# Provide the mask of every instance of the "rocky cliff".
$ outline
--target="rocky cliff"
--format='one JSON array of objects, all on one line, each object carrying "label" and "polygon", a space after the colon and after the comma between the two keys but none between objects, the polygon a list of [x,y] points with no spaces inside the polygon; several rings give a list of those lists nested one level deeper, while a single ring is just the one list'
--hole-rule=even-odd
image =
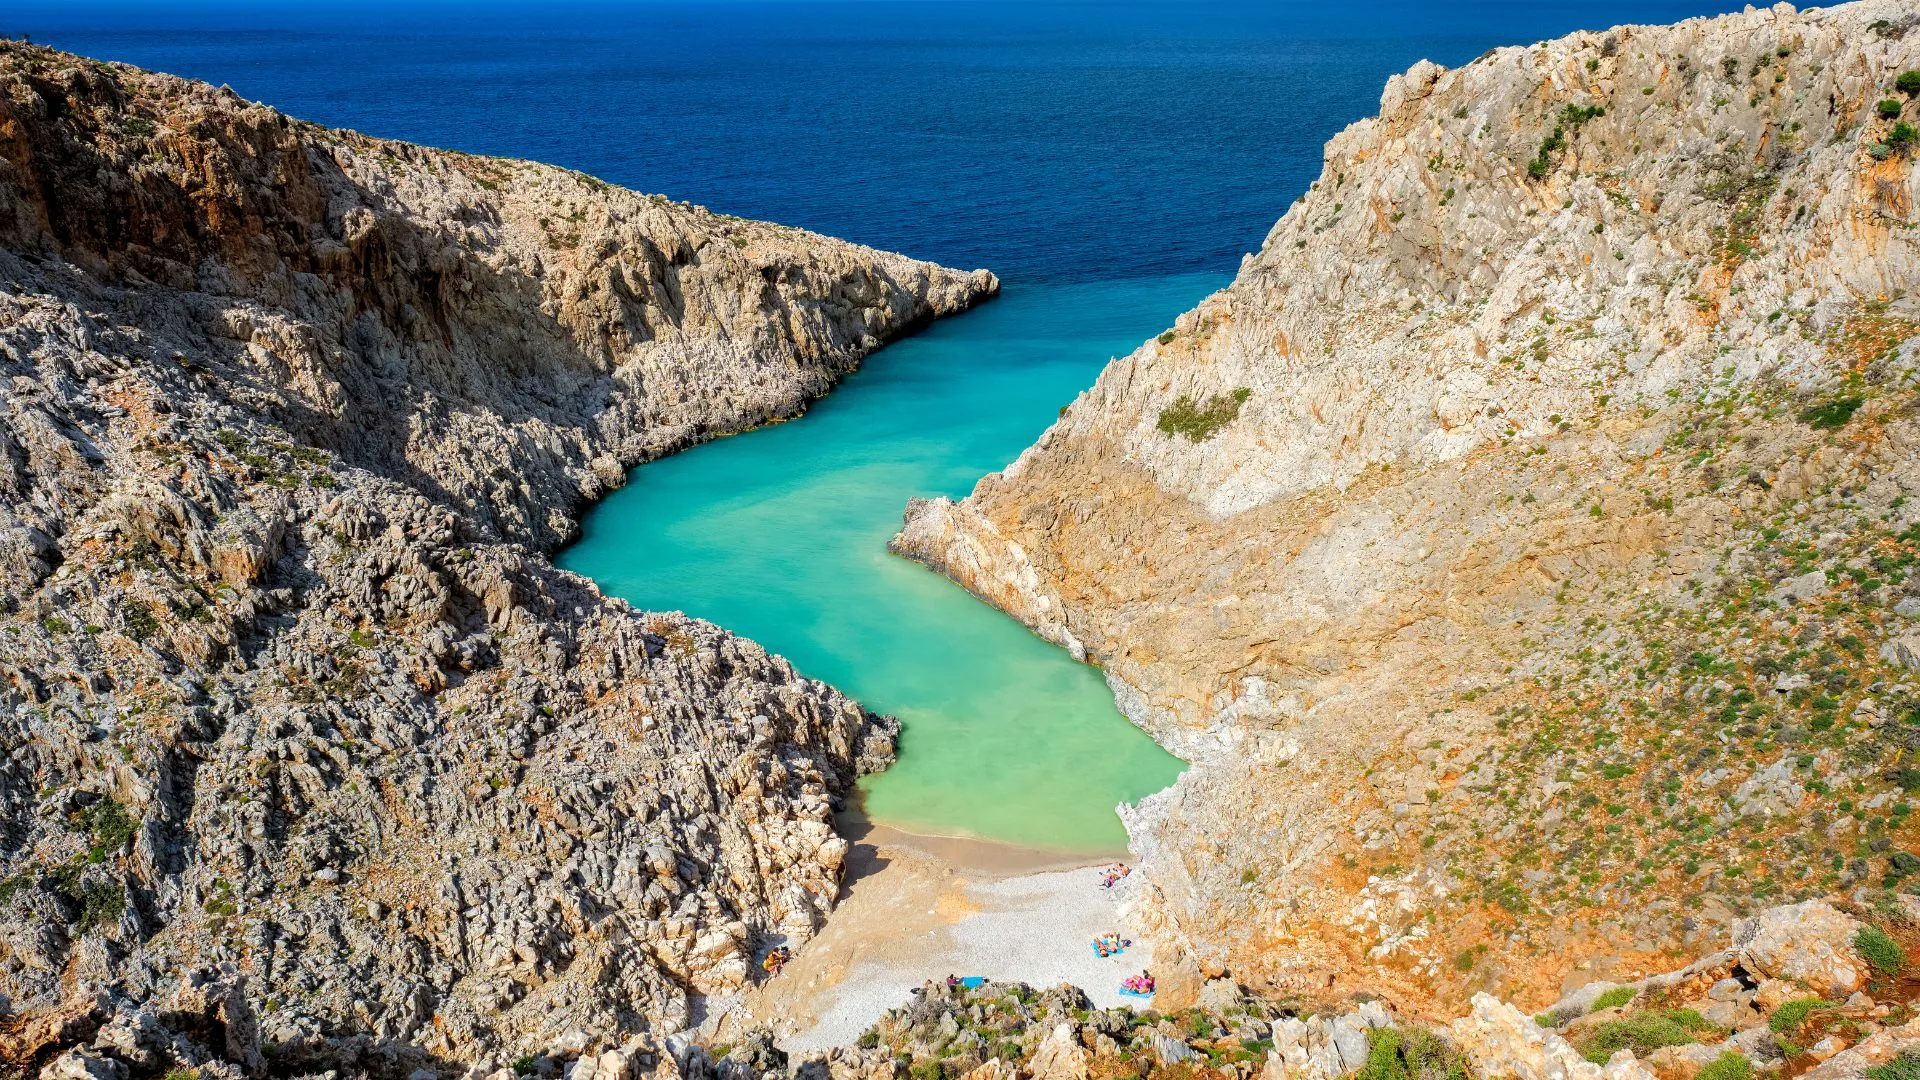
[{"label": "rocky cliff", "polygon": [[1905,3],[1874,0],[1802,13],[1787,5],[1665,27],[1627,26],[1492,52],[1456,71],[1423,62],[1387,84],[1379,110],[1328,143],[1324,170],[1224,289],[1105,372],[1021,458],[962,500],[914,503],[894,544],[1103,668],[1125,712],[1195,767],[1126,815],[1150,886],[1141,915],[1179,965],[1162,980],[1176,1002],[1220,975],[1278,992],[1354,990],[1446,1017],[1484,989],[1539,1007],[1580,981],[1653,972],[1756,904],[1864,884],[1894,888],[1920,867],[1909,797],[1920,778],[1904,756],[1920,745],[1920,583],[1907,581],[1920,550],[1920,409],[1920,211],[1920,20]]},{"label": "rocky cliff", "polygon": [[740,988],[768,943],[805,938],[834,903],[845,850],[828,817],[859,771],[890,761],[892,725],[750,643],[682,615],[638,613],[546,560],[575,530],[574,513],[644,458],[797,412],[882,342],[993,293],[995,281],[781,227],[730,218],[544,165],[450,153],[323,129],[207,86],[17,43],[0,43],[0,823],[0,1053],[9,1069],[35,1070],[76,1040],[121,1037],[135,1072],[168,1067],[156,1014],[236,1053],[237,1069],[297,1072],[344,1068],[390,1073],[547,1045],[571,1031],[675,1030],[705,996]]}]

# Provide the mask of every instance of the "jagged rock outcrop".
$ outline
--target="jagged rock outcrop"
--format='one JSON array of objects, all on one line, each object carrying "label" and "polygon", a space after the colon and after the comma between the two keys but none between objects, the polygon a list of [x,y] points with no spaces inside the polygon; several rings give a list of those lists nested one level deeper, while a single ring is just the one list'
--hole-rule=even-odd
[{"label": "jagged rock outcrop", "polygon": [[[767,943],[805,938],[833,905],[846,848],[829,816],[858,773],[890,761],[894,726],[747,641],[678,614],[639,613],[548,562],[583,503],[621,482],[626,466],[704,438],[795,413],[886,340],[992,293],[995,281],[777,226],[732,219],[543,165],[450,153],[313,127],[210,86],[0,41],[0,783],[0,1007],[8,1035],[39,1040],[8,1060],[61,1075],[136,1075],[205,1056],[240,1070],[388,1072],[510,1058],[580,1030],[608,1039],[684,1026],[697,998],[742,987]],[[195,993],[196,980],[244,980],[252,1052],[149,1053],[111,1018]],[[238,1036],[237,1007],[214,1004],[181,1045]],[[92,1039],[119,1064],[61,1056]]]},{"label": "jagged rock outcrop", "polygon": [[1124,712],[1195,767],[1126,814],[1148,887],[1143,908],[1174,1001],[1220,974],[1283,992],[1357,986],[1446,1016],[1479,990],[1544,1003],[1569,980],[1656,970],[1762,899],[1907,878],[1920,866],[1906,795],[1920,786],[1906,760],[1920,694],[1903,649],[1920,611],[1908,568],[1920,557],[1915,372],[1920,363],[1918,81],[1920,26],[1907,4],[1874,0],[1799,13],[1787,4],[1667,27],[1628,26],[1495,51],[1455,71],[1424,62],[1387,84],[1379,113],[1330,141],[1324,171],[1227,287],[1105,372],[1030,449],[963,500],[914,502],[895,545],[1103,668]]}]

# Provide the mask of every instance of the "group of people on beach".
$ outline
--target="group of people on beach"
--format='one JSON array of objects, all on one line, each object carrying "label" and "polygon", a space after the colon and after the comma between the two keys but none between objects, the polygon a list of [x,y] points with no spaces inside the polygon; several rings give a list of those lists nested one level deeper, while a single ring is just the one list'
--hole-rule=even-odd
[{"label": "group of people on beach", "polygon": [[1121,938],[1117,932],[1110,931],[1093,940],[1092,945],[1095,952],[1101,959],[1122,954],[1132,944],[1130,940]]},{"label": "group of people on beach", "polygon": [[1152,995],[1155,991],[1155,979],[1149,972],[1143,970],[1140,974],[1127,977],[1121,984],[1124,992],[1140,996]]},{"label": "group of people on beach", "polygon": [[1111,889],[1116,883],[1125,878],[1132,872],[1130,866],[1120,863],[1114,863],[1103,870],[1101,888]]}]

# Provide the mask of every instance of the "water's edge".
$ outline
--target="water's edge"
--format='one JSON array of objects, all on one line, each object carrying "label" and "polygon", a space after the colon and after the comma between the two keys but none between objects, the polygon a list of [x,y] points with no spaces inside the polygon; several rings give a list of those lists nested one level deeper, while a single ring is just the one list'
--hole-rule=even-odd
[{"label": "water's edge", "polygon": [[1052,853],[1082,861],[1123,857],[1130,841],[1116,808],[1166,788],[1186,765],[1128,720],[1101,673],[932,570],[887,551],[908,497],[969,492],[980,477],[1005,466],[1054,420],[1061,404],[1082,393],[1112,356],[1129,351],[1222,282],[1224,275],[1188,275],[1087,284],[1016,283],[963,319],[942,320],[868,359],[795,422],[766,426],[632,469],[628,482],[585,515],[581,537],[560,556],[561,564],[642,608],[682,610],[750,638],[871,709],[899,716],[904,727],[897,764],[859,783],[860,811],[905,834]]}]

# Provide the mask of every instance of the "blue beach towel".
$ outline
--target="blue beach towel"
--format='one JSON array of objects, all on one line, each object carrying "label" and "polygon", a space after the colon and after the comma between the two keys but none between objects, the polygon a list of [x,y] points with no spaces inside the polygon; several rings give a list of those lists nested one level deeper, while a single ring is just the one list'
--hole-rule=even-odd
[{"label": "blue beach towel", "polygon": [[[1122,955],[1127,949],[1123,946],[1117,949],[1109,951],[1104,958],[1110,958]],[[1094,942],[1089,944],[1096,957],[1100,956],[1098,942]]]},{"label": "blue beach towel", "polygon": [[983,985],[987,980],[983,977],[963,977],[960,981],[963,986],[969,989],[976,989]]},{"label": "blue beach towel", "polygon": [[1149,998],[1153,997],[1153,993],[1133,990],[1122,987],[1118,992],[1123,996],[1143,998]]}]

